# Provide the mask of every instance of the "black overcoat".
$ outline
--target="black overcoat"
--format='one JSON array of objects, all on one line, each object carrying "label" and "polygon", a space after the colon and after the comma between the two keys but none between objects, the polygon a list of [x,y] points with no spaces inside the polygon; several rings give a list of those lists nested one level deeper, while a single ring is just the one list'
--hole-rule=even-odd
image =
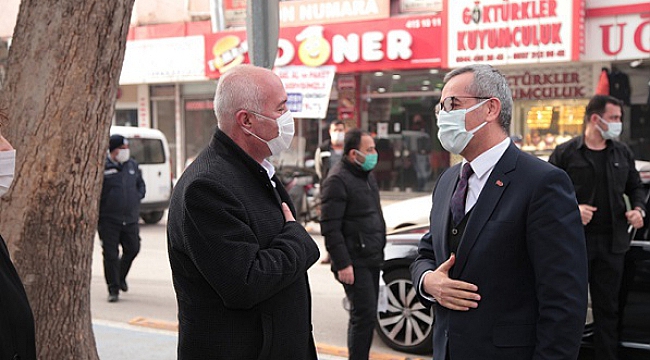
[{"label": "black overcoat", "polygon": [[13,359],[31,360],[36,359],[35,340],[35,332],[33,315],[22,283],[10,259],[7,247],[2,237],[0,235],[0,360]]},{"label": "black overcoat", "polygon": [[185,171],[174,190],[169,211],[168,226],[168,247],[174,285],[178,300],[179,332],[178,359],[316,359],[311,320],[311,300],[306,270],[319,259],[318,245],[298,222],[285,222],[279,200],[291,204],[290,199],[277,177],[273,178],[276,188],[272,184],[264,168],[248,155],[225,134],[218,129],[210,144]]}]

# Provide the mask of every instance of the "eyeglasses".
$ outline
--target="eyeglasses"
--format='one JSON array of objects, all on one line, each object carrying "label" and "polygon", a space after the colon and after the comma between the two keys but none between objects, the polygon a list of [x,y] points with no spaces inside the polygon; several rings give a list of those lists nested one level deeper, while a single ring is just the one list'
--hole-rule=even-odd
[{"label": "eyeglasses", "polygon": [[435,114],[438,115],[441,110],[448,112],[454,110],[457,105],[458,107],[458,99],[479,99],[484,100],[493,98],[491,97],[487,97],[465,96],[451,96],[446,98],[435,106]]}]

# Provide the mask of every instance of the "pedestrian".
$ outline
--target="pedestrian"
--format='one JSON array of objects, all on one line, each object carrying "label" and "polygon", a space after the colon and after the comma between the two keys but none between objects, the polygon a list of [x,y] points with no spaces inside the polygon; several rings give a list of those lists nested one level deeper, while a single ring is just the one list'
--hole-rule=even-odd
[{"label": "pedestrian", "polygon": [[168,216],[168,249],[178,306],[179,329],[178,359],[317,359],[311,324],[311,299],[307,271],[319,258],[318,246],[308,233],[295,219],[295,212],[289,196],[275,173],[275,168],[267,158],[288,149],[294,135],[294,120],[286,105],[287,95],[280,78],[270,70],[250,65],[237,65],[220,77],[214,97],[214,107],[218,127],[210,143],[187,168],[174,189]]},{"label": "pedestrian", "polygon": [[[0,235],[0,305],[1,309],[0,314],[0,359],[36,360],[35,335],[35,330],[33,314],[24,288],[19,276],[11,261],[8,249],[3,238]],[[13,182],[15,167],[16,151],[0,132],[0,197],[6,193]],[[6,119],[6,115],[0,109],[0,126]]]},{"label": "pedestrian", "polygon": [[345,121],[339,120],[335,120],[330,123],[329,130],[330,139],[323,141],[316,150],[314,157],[315,157],[315,169],[321,185],[327,176],[330,169],[343,158],[344,138],[346,131]]},{"label": "pedestrian", "polygon": [[[330,139],[324,141],[320,144],[315,153],[315,169],[319,179],[319,183],[321,190],[323,182],[327,176],[331,168],[342,159],[344,148],[344,139],[346,131],[345,121],[339,120],[335,120],[330,123],[329,130]],[[327,253],[325,258],[320,262],[323,264],[327,264],[331,263],[331,258],[329,253]]]},{"label": "pedestrian", "polygon": [[381,207],[377,182],[371,172],[377,162],[377,154],[374,141],[371,135],[358,129],[352,129],[345,134],[343,159],[332,168],[323,184],[322,199],[321,232],[325,239],[325,245],[331,257],[331,268],[336,279],[342,283],[351,308],[348,329],[348,341],[349,359],[354,360],[368,359],[377,311],[380,269],[384,259],[383,252],[386,240],[385,224]]},{"label": "pedestrian", "polygon": [[420,132],[420,135],[416,137],[415,142],[416,149],[413,153],[413,163],[416,175],[417,182],[415,191],[421,192],[424,191],[431,175],[430,157],[429,154],[431,150],[431,144],[429,135],[426,131],[426,126],[421,114],[415,114],[413,120],[412,127],[411,125],[412,130]]},{"label": "pedestrian", "polygon": [[[585,234],[588,258],[589,283],[594,321],[594,349],[595,359],[618,359],[619,292],[623,276],[625,254],[630,247],[631,230],[640,228],[644,225],[645,210],[644,191],[632,152],[627,145],[615,139],[620,135],[622,128],[622,102],[613,97],[604,95],[595,95],[586,106],[584,134],[576,137],[558,146],[550,156],[549,161],[567,172],[574,185]],[[630,207],[626,207],[625,194],[629,199]]]},{"label": "pedestrian", "polygon": [[[131,158],[128,141],[123,135],[115,134],[110,137],[109,144],[109,150],[105,161],[104,178],[101,195],[98,228],[98,232],[102,245],[104,261],[104,273],[109,292],[108,301],[116,303],[119,299],[119,291],[128,292],[128,286],[126,278],[132,264],[140,249],[139,224],[139,210],[141,199],[145,197],[146,188],[137,162]],[[121,257],[118,250],[121,244],[122,250]]]},{"label": "pedestrian", "polygon": [[435,320],[433,332],[434,358],[454,360],[474,359],[497,360],[518,359],[577,359],[587,312],[587,270],[585,242],[574,192],[569,178],[563,171],[518,149],[509,138],[513,99],[506,78],[490,65],[469,65],[452,71],[446,75],[440,103],[436,108],[439,139],[446,150],[462,156],[463,161],[443,172],[433,191],[429,233],[420,240],[419,255],[411,266],[412,279],[419,297],[425,305],[435,305]]}]

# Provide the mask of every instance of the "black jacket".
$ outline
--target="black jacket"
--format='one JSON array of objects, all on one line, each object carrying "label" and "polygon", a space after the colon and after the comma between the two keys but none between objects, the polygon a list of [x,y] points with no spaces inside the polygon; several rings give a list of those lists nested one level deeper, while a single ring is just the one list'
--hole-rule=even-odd
[{"label": "black jacket", "polygon": [[[621,253],[627,251],[630,245],[630,236],[627,232],[628,224],[624,214],[627,210],[623,195],[629,196],[631,208],[639,207],[645,210],[644,191],[639,174],[636,169],[633,154],[627,145],[618,141],[607,140],[606,155],[607,159],[606,174],[609,192],[609,199],[612,217],[613,240],[612,251],[616,253]],[[548,161],[566,171],[574,184],[578,204],[592,204],[596,192],[595,173],[595,168],[585,155],[587,148],[584,142],[584,136],[578,136],[556,147]]]},{"label": "black jacket", "polygon": [[311,326],[311,299],[307,271],[319,258],[318,245],[298,222],[285,222],[280,201],[286,202],[293,209],[290,198],[277,177],[273,177],[275,189],[263,167],[248,155],[224,133],[218,130],[209,145],[184,172],[173,191],[168,219],[168,250],[178,305],[179,333],[178,360],[197,359],[268,359],[293,359],[316,360],[316,353]]},{"label": "black jacket", "polygon": [[107,157],[105,161],[104,180],[101,195],[100,204],[99,221],[123,224],[127,224],[138,223],[139,215],[140,200],[145,196],[146,188],[136,161],[131,159],[122,164],[115,163]]},{"label": "black jacket", "polygon": [[386,228],[380,203],[378,185],[372,173],[364,171],[358,166],[349,162],[345,157],[331,169],[323,184],[321,210],[321,232],[325,239],[326,247],[331,256],[333,271],[338,271],[350,265],[357,266],[381,266],[384,256],[383,252],[386,240]]},{"label": "black jacket", "polygon": [[2,237],[0,235],[0,359],[5,360],[17,359],[28,360],[35,360],[36,358],[34,321],[30,305],[22,283],[10,259],[8,250]]}]

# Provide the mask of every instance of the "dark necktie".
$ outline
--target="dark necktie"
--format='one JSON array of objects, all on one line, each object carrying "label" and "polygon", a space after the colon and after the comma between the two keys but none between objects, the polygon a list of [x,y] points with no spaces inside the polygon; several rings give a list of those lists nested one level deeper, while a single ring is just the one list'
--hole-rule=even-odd
[{"label": "dark necktie", "polygon": [[473,172],[473,170],[468,162],[463,166],[460,179],[454,192],[451,199],[451,209],[454,226],[458,225],[462,220],[465,215],[465,207],[468,185],[468,180]]}]

